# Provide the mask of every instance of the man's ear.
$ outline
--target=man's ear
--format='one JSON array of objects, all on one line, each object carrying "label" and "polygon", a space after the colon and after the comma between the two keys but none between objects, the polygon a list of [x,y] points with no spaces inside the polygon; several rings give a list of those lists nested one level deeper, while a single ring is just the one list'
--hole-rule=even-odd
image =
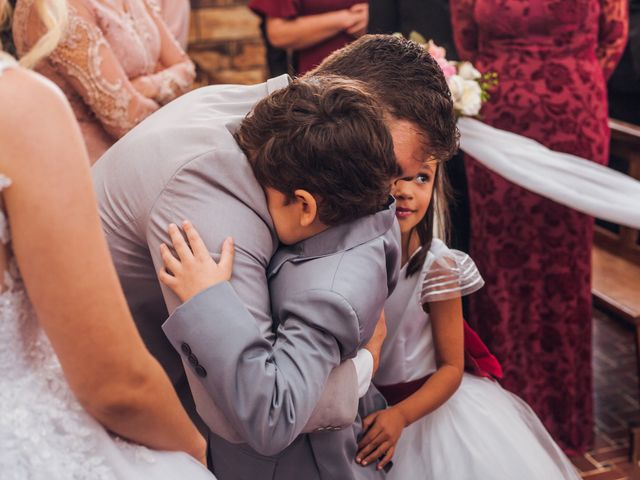
[{"label": "man's ear", "polygon": [[317,202],[313,195],[305,190],[299,189],[294,191],[295,198],[299,208],[300,225],[303,227],[308,227],[317,219]]}]

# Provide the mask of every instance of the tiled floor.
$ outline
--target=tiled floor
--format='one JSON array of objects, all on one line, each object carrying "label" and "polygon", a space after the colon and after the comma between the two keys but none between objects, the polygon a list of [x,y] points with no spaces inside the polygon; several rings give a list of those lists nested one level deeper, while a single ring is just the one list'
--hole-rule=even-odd
[{"label": "tiled floor", "polygon": [[596,438],[594,449],[583,456],[571,459],[582,474],[583,479],[594,480],[640,480],[640,468],[632,466],[629,460],[629,422],[640,423],[640,407],[633,330],[619,321],[613,319],[598,311],[594,313],[594,367],[596,430]]}]

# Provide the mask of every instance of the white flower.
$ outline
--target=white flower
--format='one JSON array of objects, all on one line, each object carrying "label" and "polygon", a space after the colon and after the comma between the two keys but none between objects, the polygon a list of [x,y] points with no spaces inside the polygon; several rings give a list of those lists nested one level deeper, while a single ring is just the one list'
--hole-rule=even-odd
[{"label": "white flower", "polygon": [[463,115],[470,116],[474,116],[479,113],[482,105],[482,90],[479,84],[473,80],[464,80],[464,89],[460,104],[460,110]]},{"label": "white flower", "polygon": [[462,77],[465,80],[476,80],[481,78],[481,73],[476,69],[474,67],[470,62],[461,62],[458,66],[458,75]]},{"label": "white flower", "polygon": [[480,85],[474,80],[466,80],[459,75],[454,75],[447,80],[451,93],[455,109],[461,114],[465,116],[473,116],[478,114],[482,104],[482,100],[481,96],[482,92]]},{"label": "white flower", "polygon": [[458,102],[462,97],[464,89],[464,79],[458,75],[453,75],[447,79],[448,86],[449,86],[454,103]]}]

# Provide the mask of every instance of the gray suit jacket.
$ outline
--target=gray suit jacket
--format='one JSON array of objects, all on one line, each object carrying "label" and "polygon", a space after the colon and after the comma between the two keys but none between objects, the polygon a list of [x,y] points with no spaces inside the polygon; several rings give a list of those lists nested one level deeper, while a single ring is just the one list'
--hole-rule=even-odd
[{"label": "gray suit jacket", "polygon": [[[224,238],[230,234],[235,239],[236,253],[232,286],[250,315],[252,327],[266,345],[273,339],[266,269],[278,243],[262,189],[255,179],[246,158],[231,136],[254,104],[271,92],[288,85],[288,76],[282,76],[256,86],[215,86],[198,89],[172,102],[145,120],[114,145],[93,167],[94,183],[104,229],[118,274],[138,328],[147,346],[168,373],[192,418],[199,423],[181,359],[162,332],[161,324],[181,302],[171,291],[160,286],[155,272],[162,264],[159,252],[160,242],[170,243],[166,231],[168,223],[191,219],[212,252],[218,252]],[[270,450],[274,442],[283,448],[301,432],[334,425],[350,426],[355,418],[358,403],[356,373],[350,360],[333,371],[324,394],[309,420],[306,407],[300,411],[297,402],[303,392],[291,403],[275,405],[269,408],[269,424],[243,424],[241,419],[229,423],[229,412],[220,410],[196,378],[207,373],[204,367],[187,370],[198,412],[212,431],[233,442],[251,442],[257,450]],[[217,350],[221,346],[208,335],[208,325],[198,325],[198,334],[209,350]],[[281,436],[274,438],[269,434],[274,425],[280,425]],[[230,337],[236,327],[234,321],[225,326]],[[206,370],[213,372],[214,366],[207,363]],[[186,355],[186,362],[193,361],[195,357]]]},{"label": "gray suit jacket", "polygon": [[[273,405],[296,404],[297,414],[310,415],[331,371],[344,360],[354,356],[359,348],[370,339],[386,299],[393,289],[397,280],[400,258],[399,232],[395,220],[395,208],[393,204],[381,212],[327,230],[293,246],[280,248],[271,261],[268,273],[273,319],[278,328],[275,345],[265,341],[229,283],[219,284],[196,296],[175,310],[163,328],[177,350],[181,350],[186,359],[194,356],[199,360],[191,362],[191,369],[205,368],[209,372],[200,382],[236,425],[270,425],[269,430],[255,429],[245,434],[254,436],[249,445],[271,443],[271,458],[262,456],[255,462],[255,453],[247,449],[234,462],[229,462],[230,452],[215,439],[212,444],[211,458],[214,473],[223,480],[247,478],[237,472],[235,466],[256,463],[255,474],[271,479],[308,478],[329,479],[381,478],[384,474],[375,470],[375,464],[365,468],[355,465],[356,446],[360,425],[341,431],[332,427],[299,440],[287,450],[281,451],[284,443],[289,444],[296,438],[286,436],[296,434],[285,425],[272,422],[270,417]],[[307,449],[312,450],[310,471],[289,476],[290,452],[298,456]],[[371,389],[361,404],[363,416],[386,405],[375,389]],[[211,343],[219,347],[211,350]]]}]

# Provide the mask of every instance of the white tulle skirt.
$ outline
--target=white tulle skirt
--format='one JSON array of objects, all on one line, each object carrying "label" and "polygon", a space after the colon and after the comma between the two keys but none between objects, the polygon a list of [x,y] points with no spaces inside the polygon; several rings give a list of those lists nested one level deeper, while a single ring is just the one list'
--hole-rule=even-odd
[{"label": "white tulle skirt", "polygon": [[497,382],[465,373],[462,382],[456,393],[440,408],[405,429],[398,443],[393,467],[386,478],[390,480],[548,480],[581,480],[573,465],[555,443],[530,407],[518,397],[503,389]]}]

